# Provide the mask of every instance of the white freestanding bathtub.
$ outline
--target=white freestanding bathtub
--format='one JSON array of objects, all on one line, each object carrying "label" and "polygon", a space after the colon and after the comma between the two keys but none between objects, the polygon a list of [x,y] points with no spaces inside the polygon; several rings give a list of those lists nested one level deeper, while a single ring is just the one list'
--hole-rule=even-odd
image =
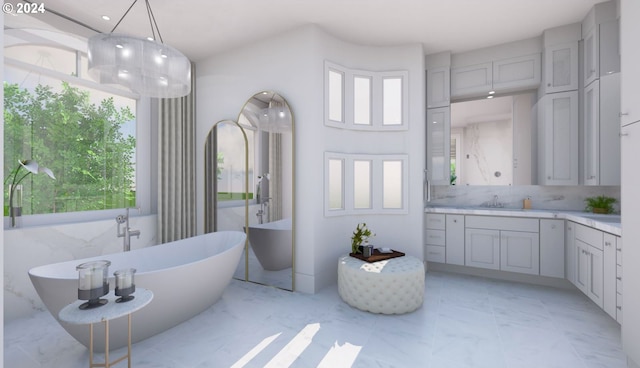
[{"label": "white freestanding bathtub", "polygon": [[[29,275],[38,294],[50,312],[69,333],[82,344],[89,347],[89,326],[67,324],[58,319],[58,313],[62,308],[78,299],[78,272],[76,266],[87,261],[104,259],[112,262],[109,268],[111,292],[115,287],[113,271],[126,268],[135,268],[135,286],[151,290],[155,296],[150,304],[132,315],[132,342],[138,342],[175,326],[191,318],[205,310],[219,300],[224,290],[229,283],[238,264],[245,245],[246,234],[236,231],[221,231],[127,252],[64,262],[37,267],[30,270]],[[127,317],[121,317],[110,322],[110,349],[116,349],[127,345]],[[96,352],[104,348],[104,330],[102,324],[95,324],[94,329],[94,345]]]},{"label": "white freestanding bathtub", "polygon": [[272,222],[256,225],[249,226],[248,236],[251,247],[261,265],[265,270],[272,271],[277,271],[292,267],[292,219],[288,218]]}]

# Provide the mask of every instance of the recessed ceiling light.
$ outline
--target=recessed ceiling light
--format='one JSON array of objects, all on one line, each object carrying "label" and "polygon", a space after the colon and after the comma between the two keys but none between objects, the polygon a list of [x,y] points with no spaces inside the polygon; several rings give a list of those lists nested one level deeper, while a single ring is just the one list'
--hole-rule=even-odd
[{"label": "recessed ceiling light", "polygon": [[487,93],[490,95],[496,94],[495,93],[495,91],[492,90]]},{"label": "recessed ceiling light", "polygon": [[154,38],[149,36],[150,37],[145,38],[150,41],[154,41]]},{"label": "recessed ceiling light", "polygon": [[116,48],[122,49],[123,47],[124,46],[120,44],[116,44]]},{"label": "recessed ceiling light", "polygon": [[110,17],[106,15],[102,15],[101,18],[106,21],[109,21],[111,18]]},{"label": "recessed ceiling light", "polygon": [[488,97],[487,95],[487,99],[491,99],[495,97],[493,95],[489,95]]}]

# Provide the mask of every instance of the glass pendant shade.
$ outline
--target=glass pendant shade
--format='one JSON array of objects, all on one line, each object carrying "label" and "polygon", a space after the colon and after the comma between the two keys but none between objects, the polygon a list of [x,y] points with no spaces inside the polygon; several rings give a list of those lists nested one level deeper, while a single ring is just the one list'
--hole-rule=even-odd
[{"label": "glass pendant shade", "polygon": [[259,129],[267,132],[278,133],[291,132],[292,128],[292,121],[290,113],[290,109],[286,106],[284,101],[279,101],[271,100],[267,108],[262,109],[258,121],[258,125]]},{"label": "glass pendant shade", "polygon": [[98,34],[90,38],[88,42],[88,59],[89,75],[96,81],[102,84],[116,84],[124,86],[143,96],[158,98],[168,98],[183,97],[190,93],[191,87],[191,64],[188,58],[172,47],[155,41],[119,34]]}]

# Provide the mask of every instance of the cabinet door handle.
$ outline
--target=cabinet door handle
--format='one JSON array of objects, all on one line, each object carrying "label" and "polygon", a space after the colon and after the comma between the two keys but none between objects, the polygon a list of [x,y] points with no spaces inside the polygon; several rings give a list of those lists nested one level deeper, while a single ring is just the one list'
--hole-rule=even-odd
[{"label": "cabinet door handle", "polygon": [[624,116],[628,116],[630,114],[627,112],[620,112],[619,115],[620,117]]},{"label": "cabinet door handle", "polygon": [[453,222],[456,223],[457,223],[457,219],[454,219]]},{"label": "cabinet door handle", "polygon": [[606,243],[605,241],[605,246],[611,246],[611,243],[607,241]]},{"label": "cabinet door handle", "polygon": [[618,306],[616,307],[618,310],[622,310],[622,306]]},{"label": "cabinet door handle", "polygon": [[615,249],[620,252],[623,250],[620,248]]},{"label": "cabinet door handle", "polygon": [[616,279],[622,281],[622,277],[616,277]]}]

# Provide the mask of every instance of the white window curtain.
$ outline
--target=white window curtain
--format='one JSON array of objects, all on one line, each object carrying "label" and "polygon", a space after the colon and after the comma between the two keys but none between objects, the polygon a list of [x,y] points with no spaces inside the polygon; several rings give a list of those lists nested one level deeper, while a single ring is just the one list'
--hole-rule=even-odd
[{"label": "white window curtain", "polygon": [[270,195],[271,197],[269,209],[269,217],[270,221],[276,221],[283,218],[283,189],[282,187],[283,177],[282,159],[283,161],[282,146],[282,133],[269,133],[269,148],[270,152],[269,156],[270,184]]},{"label": "white window curtain", "polygon": [[[185,97],[159,100],[158,143],[158,240],[163,243],[190,237],[196,235],[195,182],[195,78],[192,78],[191,93]],[[192,64],[192,75],[195,75],[195,65]]]}]

